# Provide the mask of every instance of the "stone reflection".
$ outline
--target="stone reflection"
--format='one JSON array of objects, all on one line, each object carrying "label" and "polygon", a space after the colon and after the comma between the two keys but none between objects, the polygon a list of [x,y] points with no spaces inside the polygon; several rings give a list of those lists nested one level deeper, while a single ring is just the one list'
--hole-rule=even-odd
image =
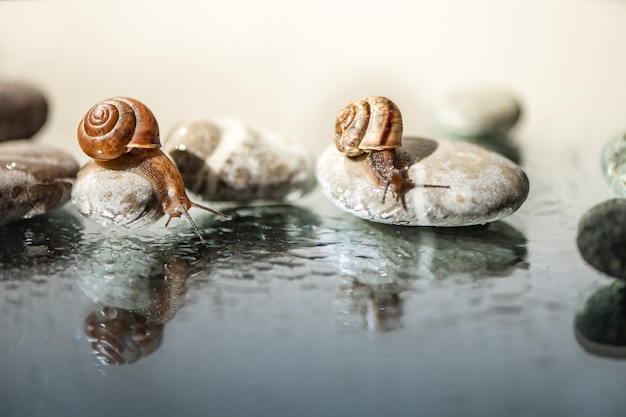
[{"label": "stone reflection", "polygon": [[403,302],[400,294],[405,289],[398,283],[378,285],[369,285],[361,283],[355,279],[350,279],[340,287],[337,303],[338,318],[340,325],[350,328],[365,328],[373,331],[388,332],[402,327],[401,319],[403,312]]},{"label": "stone reflection", "polygon": [[480,227],[450,228],[398,227],[367,222],[347,216],[337,221],[337,233],[332,236],[338,239],[326,248],[335,255],[330,257],[336,261],[344,283],[340,288],[337,303],[338,319],[342,326],[367,329],[385,332],[400,328],[403,309],[402,293],[413,286],[416,281],[444,281],[469,282],[484,278],[506,276],[521,268],[527,268],[526,238],[518,231],[503,221]]},{"label": "stone reflection", "polygon": [[592,354],[612,358],[626,359],[626,282],[617,280],[608,285],[601,287],[588,297],[583,308],[575,317],[574,328],[576,338],[580,345],[588,352]]},{"label": "stone reflection", "polygon": [[85,320],[85,334],[95,354],[102,363],[108,365],[130,364],[154,352],[162,344],[164,327],[176,314],[183,305],[188,286],[187,280],[195,271],[183,253],[175,247],[152,245],[137,237],[121,236],[109,236],[94,242],[86,242],[84,252],[79,255],[80,260],[77,264],[78,285],[88,297],[102,307],[90,313]]},{"label": "stone reflection", "polygon": [[506,276],[519,268],[527,268],[526,238],[516,229],[504,222],[500,221],[483,226],[457,228],[399,227],[362,221],[345,217],[341,223],[346,225],[336,233],[341,239],[334,251],[339,254],[339,265],[343,272],[354,277],[364,283],[379,284],[399,278],[427,280],[471,280],[495,276]]},{"label": "stone reflection", "polygon": [[44,278],[65,270],[72,265],[71,259],[66,254],[80,243],[82,226],[79,220],[67,211],[59,209],[37,217],[10,223],[0,227],[0,281],[8,280],[17,281],[29,280],[38,277]]},{"label": "stone reflection", "polygon": [[[198,261],[196,265],[213,279],[258,279],[264,277],[292,279],[299,279],[307,275],[310,266],[306,258],[310,256],[315,259],[317,252],[315,248],[320,244],[316,230],[320,223],[319,218],[309,210],[296,206],[277,205],[246,207],[223,211],[233,216],[233,220],[219,224],[210,237],[211,245],[196,247]],[[295,256],[292,249],[303,256]]]}]

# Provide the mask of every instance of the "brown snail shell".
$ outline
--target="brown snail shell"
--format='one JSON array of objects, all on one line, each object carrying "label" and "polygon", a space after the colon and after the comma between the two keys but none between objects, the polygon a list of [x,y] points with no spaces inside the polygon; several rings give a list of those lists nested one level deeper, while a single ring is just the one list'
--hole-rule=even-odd
[{"label": "brown snail shell", "polygon": [[338,149],[350,157],[358,156],[363,153],[382,150],[395,149],[401,145],[403,127],[401,113],[396,104],[386,97],[376,96],[370,96],[350,104],[339,112],[335,126],[335,143]]},{"label": "brown snail shell", "polygon": [[152,112],[144,105],[135,99],[124,97],[116,97],[98,102],[85,115],[79,124],[78,131],[79,144],[82,150],[90,157],[97,160],[111,160],[119,157],[131,148],[149,148],[153,149],[161,147],[158,124]]}]

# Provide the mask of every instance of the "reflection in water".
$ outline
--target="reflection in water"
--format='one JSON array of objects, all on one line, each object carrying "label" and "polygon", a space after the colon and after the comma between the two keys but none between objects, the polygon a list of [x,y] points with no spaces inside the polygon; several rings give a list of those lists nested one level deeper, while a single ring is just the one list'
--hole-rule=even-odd
[{"label": "reflection in water", "polygon": [[196,284],[208,278],[256,278],[260,275],[271,274],[275,279],[279,270],[288,277],[304,277],[303,262],[294,262],[300,258],[285,254],[292,248],[315,246],[313,227],[319,220],[307,210],[288,206],[270,206],[232,210],[233,221],[226,224],[215,223],[216,227],[202,225],[203,229],[211,231],[205,234],[213,243],[209,245],[194,244],[195,237],[165,234],[156,236],[132,234],[124,230],[112,231],[107,236],[86,233],[80,246],[74,253],[79,286],[88,297],[103,307],[89,314],[85,321],[85,332],[98,358],[105,364],[130,364],[160,347],[164,325],[171,320],[182,306],[188,287],[188,277],[197,274]]},{"label": "reflection in water", "polygon": [[402,292],[411,287],[413,281],[444,281],[469,282],[483,278],[509,275],[518,268],[527,268],[526,258],[527,254],[525,236],[504,222],[497,222],[481,227],[453,228],[402,227],[362,221],[351,216],[337,220],[337,231],[330,236],[335,240],[324,249],[331,253],[328,260],[334,260],[339,267],[341,276],[347,283],[340,288],[337,305],[340,321],[344,326],[361,327],[379,331],[388,331],[401,327],[400,319],[402,314]]},{"label": "reflection in water", "polygon": [[187,280],[194,270],[174,246],[167,247],[171,252],[160,246],[147,243],[135,237],[113,235],[84,244],[81,253],[76,256],[81,260],[77,263],[78,282],[80,287],[87,296],[104,307],[89,314],[85,320],[85,332],[93,350],[102,364],[113,365],[131,364],[155,351],[162,342],[164,325],[172,319],[183,305],[185,295],[187,291]]},{"label": "reflection in water", "polygon": [[212,279],[258,279],[264,277],[294,279],[306,277],[311,269],[311,265],[298,256],[293,256],[290,252],[294,249],[313,254],[320,243],[317,239],[317,228],[320,223],[319,218],[308,210],[294,206],[256,206],[223,211],[233,217],[232,221],[220,224],[211,237],[213,246],[196,247],[198,263],[194,264]]},{"label": "reflection in water", "polygon": [[601,287],[588,298],[582,310],[576,317],[574,322],[575,334],[578,341],[583,348],[590,353],[602,356],[622,359],[626,358],[626,283],[620,280],[616,280],[609,285]]},{"label": "reflection in water", "polygon": [[349,327],[365,328],[382,332],[388,332],[401,327],[401,317],[403,313],[403,302],[400,294],[404,289],[401,284],[368,285],[361,283],[357,280],[353,279],[341,286],[337,302],[337,309],[341,326]]},{"label": "reflection in water", "polygon": [[108,365],[117,365],[130,364],[154,352],[162,343],[164,325],[151,321],[142,315],[125,310],[112,307],[104,307],[99,311],[90,313],[85,320],[85,332],[93,350],[101,363]]},{"label": "reflection in water", "polygon": [[72,264],[70,259],[67,255],[80,241],[82,227],[80,221],[62,208],[40,216],[11,223],[0,227],[0,281],[8,280],[17,281],[29,280],[35,278],[46,278],[67,268]]},{"label": "reflection in water", "polygon": [[338,222],[337,233],[331,237],[340,240],[329,246],[330,250],[338,256],[338,261],[344,275],[350,275],[364,283],[380,284],[387,282],[394,282],[399,278],[427,280],[472,280],[493,276],[507,276],[518,268],[526,268],[526,239],[521,233],[506,223],[501,221],[484,226],[457,228],[406,227],[379,224],[355,219],[350,216]]},{"label": "reflection in water", "polygon": [[[342,326],[388,332],[402,327],[403,301],[402,292],[413,287],[415,281],[443,281],[470,282],[481,278],[508,275],[517,269],[526,267],[526,240],[522,234],[504,222],[497,222],[484,227],[450,228],[403,227],[366,222],[349,215],[321,220],[307,209],[291,206],[259,206],[230,210],[233,220],[227,223],[200,224],[211,244],[200,245],[187,235],[138,236],[129,234],[86,237],[76,257],[79,285],[90,298],[106,308],[91,315],[86,325],[93,339],[92,344],[106,363],[133,363],[141,349],[133,348],[133,327],[140,333],[148,325],[165,325],[182,306],[190,275],[195,286],[209,283],[219,289],[223,282],[235,280],[255,280],[254,286],[277,279],[300,279],[316,276],[320,279],[339,278],[339,291],[336,304],[338,319]],[[245,285],[228,286],[229,291],[246,291],[250,288]],[[112,350],[112,346],[129,348],[128,355]],[[122,333],[110,342],[107,338],[116,331]],[[95,325],[106,329],[100,333],[93,331]],[[113,324],[114,320],[123,320],[126,324]],[[112,310],[119,312],[112,318]]]}]

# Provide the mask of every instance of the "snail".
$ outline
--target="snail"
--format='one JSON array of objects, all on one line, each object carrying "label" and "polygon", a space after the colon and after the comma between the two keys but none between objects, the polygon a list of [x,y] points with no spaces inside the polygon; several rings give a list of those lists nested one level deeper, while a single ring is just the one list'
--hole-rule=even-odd
[{"label": "snail", "polygon": [[408,176],[408,168],[411,160],[406,153],[400,151],[403,130],[402,115],[396,104],[386,97],[376,96],[369,96],[350,104],[339,112],[335,126],[335,144],[338,150],[350,158],[360,160],[366,155],[364,159],[370,173],[370,177],[377,186],[384,187],[383,200],[384,204],[386,194],[390,191],[396,200],[401,200],[403,206],[406,210],[404,194],[415,187],[448,188],[450,186],[424,184],[418,185],[412,182]]},{"label": "snail", "polygon": [[184,215],[203,242],[205,241],[188,211],[192,207],[199,208],[231,220],[231,217],[207,207],[191,201],[187,195],[183,180],[177,167],[161,149],[158,124],[152,112],[142,103],[134,99],[125,97],[116,97],[102,101],[94,106],[85,114],[78,127],[78,141],[83,152],[93,159],[97,165],[107,170],[131,172],[144,178],[150,182],[159,198],[162,209],[169,217],[164,225],[167,227],[172,218]]}]

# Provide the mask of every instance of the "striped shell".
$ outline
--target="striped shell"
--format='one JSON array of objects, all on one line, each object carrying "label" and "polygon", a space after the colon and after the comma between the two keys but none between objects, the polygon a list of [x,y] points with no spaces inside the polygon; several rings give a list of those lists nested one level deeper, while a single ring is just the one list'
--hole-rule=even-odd
[{"label": "striped shell", "polygon": [[335,126],[335,144],[340,151],[350,157],[357,156],[365,152],[393,149],[401,146],[402,131],[403,129],[401,112],[395,104],[387,98],[379,96],[370,96],[349,105],[340,111]]}]

